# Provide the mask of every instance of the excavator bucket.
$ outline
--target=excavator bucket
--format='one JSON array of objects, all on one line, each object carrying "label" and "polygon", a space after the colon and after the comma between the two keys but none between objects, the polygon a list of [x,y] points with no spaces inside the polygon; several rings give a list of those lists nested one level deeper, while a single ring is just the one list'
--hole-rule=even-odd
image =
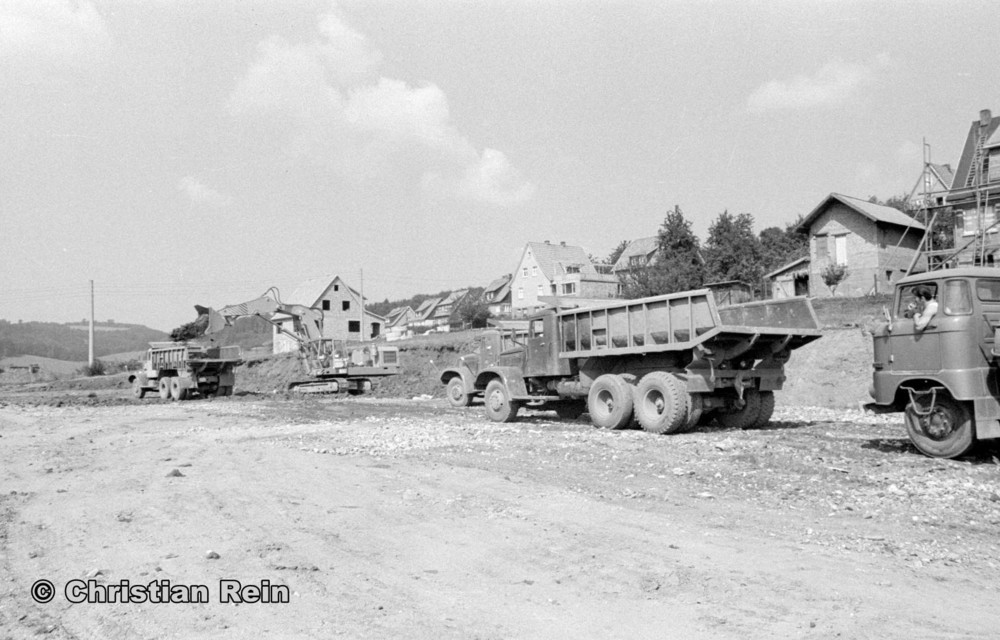
[{"label": "excavator bucket", "polygon": [[198,313],[200,318],[207,315],[208,323],[205,331],[205,335],[217,333],[229,325],[226,319],[218,312],[213,308],[196,305],[195,308]]}]

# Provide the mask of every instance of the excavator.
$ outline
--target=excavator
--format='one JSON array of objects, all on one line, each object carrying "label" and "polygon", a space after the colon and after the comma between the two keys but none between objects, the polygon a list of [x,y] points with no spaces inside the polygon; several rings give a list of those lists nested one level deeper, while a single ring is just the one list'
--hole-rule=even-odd
[{"label": "excavator", "polygon": [[[323,328],[324,315],[322,310],[304,305],[282,303],[277,288],[271,287],[261,296],[253,300],[216,309],[198,305],[194,307],[200,316],[207,316],[206,337],[234,324],[238,318],[260,317],[294,340],[299,347],[299,357],[308,380],[290,383],[289,390],[306,393],[333,393],[346,392],[351,395],[359,395],[371,391],[373,379],[393,375],[399,372],[399,354],[397,348],[368,343],[348,347],[345,342],[324,337]],[[283,321],[291,318],[291,330]]]}]

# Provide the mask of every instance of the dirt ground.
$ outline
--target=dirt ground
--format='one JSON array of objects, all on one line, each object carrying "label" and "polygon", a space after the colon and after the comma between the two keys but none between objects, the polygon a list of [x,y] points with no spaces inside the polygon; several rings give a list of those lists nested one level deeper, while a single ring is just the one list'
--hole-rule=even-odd
[{"label": "dirt ground", "polygon": [[[856,336],[836,332],[824,348],[796,354],[772,425],[752,432],[706,427],[675,436],[595,430],[586,420],[562,421],[550,412],[527,412],[514,424],[491,424],[478,406],[453,410],[442,399],[305,397],[244,393],[235,397],[177,403],[132,399],[126,388],[83,383],[0,388],[0,637],[102,638],[752,638],[994,638],[1000,625],[997,528],[1000,518],[1000,448],[983,448],[959,462],[925,459],[907,442],[899,417],[864,415],[856,408],[868,384],[854,360],[839,362],[849,348],[865,349]],[[205,603],[71,602],[67,586],[90,585],[93,592],[152,583],[208,588]],[[222,602],[222,580],[265,586],[280,602]],[[55,588],[51,602],[34,601],[45,593],[43,578]]]}]

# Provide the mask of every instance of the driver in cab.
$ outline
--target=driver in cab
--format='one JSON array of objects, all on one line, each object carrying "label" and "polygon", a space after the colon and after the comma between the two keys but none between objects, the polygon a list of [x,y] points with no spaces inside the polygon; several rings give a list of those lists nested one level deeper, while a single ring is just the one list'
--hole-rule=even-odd
[{"label": "driver in cab", "polygon": [[938,311],[938,304],[934,297],[934,292],[930,287],[924,286],[919,286],[914,289],[915,302],[911,302],[908,306],[906,316],[914,318],[914,328],[918,331],[923,331],[929,324]]}]

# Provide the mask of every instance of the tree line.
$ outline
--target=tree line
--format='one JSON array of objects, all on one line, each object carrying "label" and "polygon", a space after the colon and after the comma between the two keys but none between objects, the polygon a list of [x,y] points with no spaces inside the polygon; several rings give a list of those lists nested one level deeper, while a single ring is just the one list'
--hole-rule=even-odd
[{"label": "tree line", "polygon": [[[767,227],[758,234],[753,233],[754,217],[748,213],[734,214],[724,211],[710,225],[706,241],[703,245],[679,205],[665,215],[656,237],[656,251],[648,264],[619,272],[624,297],[631,299],[696,289],[715,282],[738,281],[752,287],[758,296],[764,293],[763,275],[808,254],[808,235],[797,231],[803,216],[783,227]],[[623,240],[604,261],[614,265],[630,243]]]}]

